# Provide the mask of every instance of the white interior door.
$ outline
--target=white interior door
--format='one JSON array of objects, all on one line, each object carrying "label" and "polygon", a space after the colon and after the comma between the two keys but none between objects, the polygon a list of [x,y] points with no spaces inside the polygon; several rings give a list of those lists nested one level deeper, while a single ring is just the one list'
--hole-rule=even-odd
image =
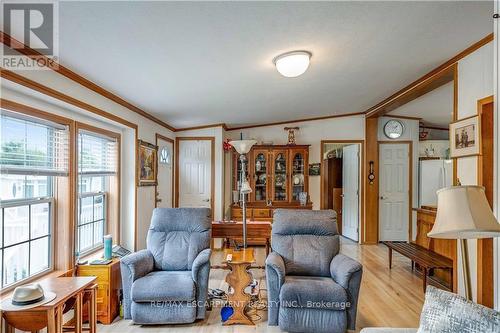
[{"label": "white interior door", "polygon": [[342,235],[358,242],[359,236],[358,234],[359,230],[359,145],[357,144],[347,146],[343,147],[343,159],[342,180],[343,184],[342,205]]},{"label": "white interior door", "polygon": [[173,158],[174,154],[173,149],[173,142],[161,139],[158,139],[158,169],[157,180],[156,207],[167,208],[171,208],[173,205]]},{"label": "white interior door", "polygon": [[211,208],[211,176],[212,172],[211,167],[212,152],[210,140],[180,140],[178,145],[179,149],[179,207],[204,207]]},{"label": "white interior door", "polygon": [[379,151],[380,178],[379,197],[379,237],[380,241],[408,241],[409,223],[409,144],[380,144]]}]

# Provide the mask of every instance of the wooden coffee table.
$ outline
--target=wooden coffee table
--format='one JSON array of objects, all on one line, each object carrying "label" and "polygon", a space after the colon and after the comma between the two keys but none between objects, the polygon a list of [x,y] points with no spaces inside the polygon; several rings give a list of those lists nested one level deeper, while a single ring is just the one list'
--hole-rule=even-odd
[{"label": "wooden coffee table", "polygon": [[[232,294],[228,293],[228,302],[234,311],[230,318],[223,323],[223,325],[241,324],[250,325],[254,325],[253,321],[245,314],[245,308],[251,299],[251,296],[243,291],[250,285],[253,280],[253,276],[248,270],[255,261],[254,252],[252,248],[246,248],[237,251],[233,249],[228,249],[224,250],[224,256],[223,263],[228,265],[231,271],[226,277],[226,281],[233,290]],[[229,254],[233,255],[231,261],[227,261],[227,255]]]},{"label": "wooden coffee table", "polygon": [[[35,332],[47,327],[47,333],[63,333],[63,316],[64,304],[72,298],[76,299],[74,307],[75,309],[75,325],[74,329],[75,333],[82,333],[82,320],[83,300],[85,293],[89,292],[93,295],[92,304],[96,305],[95,292],[92,292],[96,277],[58,277],[39,281],[45,291],[51,291],[56,293],[56,298],[49,302],[34,308],[16,311],[2,311],[2,316],[6,324],[6,333],[13,333],[14,329],[30,332]],[[92,332],[92,326],[95,333],[95,323],[90,322]]]}]

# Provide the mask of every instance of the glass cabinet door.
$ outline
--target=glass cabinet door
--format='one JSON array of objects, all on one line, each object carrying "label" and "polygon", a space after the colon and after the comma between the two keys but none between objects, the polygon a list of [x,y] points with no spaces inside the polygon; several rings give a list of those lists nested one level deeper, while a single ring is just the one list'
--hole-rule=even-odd
[{"label": "glass cabinet door", "polygon": [[[236,166],[235,182],[234,186],[234,190],[238,191],[239,192],[243,183],[241,177],[242,164],[239,158],[240,156],[238,153],[234,152],[234,159]],[[248,160],[246,164],[245,162],[245,172],[247,180],[249,180],[249,169],[248,164],[249,166],[249,162]],[[249,195],[245,194],[246,199],[248,202],[249,198]]]},{"label": "glass cabinet door", "polygon": [[288,201],[287,190],[287,151],[275,151],[273,155],[273,191],[273,201]]},{"label": "glass cabinet door", "polygon": [[291,178],[292,196],[292,201],[299,201],[299,193],[306,192],[305,183],[305,157],[303,152],[293,152],[292,156],[292,174]]},{"label": "glass cabinet door", "polygon": [[255,151],[254,154],[253,163],[254,163],[253,167],[254,189],[254,197],[255,201],[265,201],[268,199],[267,188],[267,151]]},{"label": "glass cabinet door", "polygon": [[[239,191],[243,182],[242,181],[241,176],[242,164],[239,158],[239,156],[238,154],[236,159],[237,167],[237,176],[236,174],[237,180],[237,184],[236,189]],[[245,172],[247,180],[248,180],[248,163],[245,163]]]}]

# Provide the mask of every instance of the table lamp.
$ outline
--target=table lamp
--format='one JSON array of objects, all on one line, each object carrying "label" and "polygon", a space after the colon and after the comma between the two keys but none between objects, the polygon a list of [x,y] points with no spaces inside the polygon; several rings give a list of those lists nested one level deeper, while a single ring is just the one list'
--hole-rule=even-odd
[{"label": "table lamp", "polygon": [[235,149],[240,155],[241,169],[240,173],[242,183],[239,190],[240,192],[240,198],[242,206],[243,232],[243,247],[246,248],[247,247],[246,226],[246,194],[251,193],[252,190],[248,181],[246,178],[246,164],[247,160],[246,155],[251,149],[253,145],[255,145],[257,141],[253,140],[234,140],[229,142]]},{"label": "table lamp", "polygon": [[433,228],[427,235],[428,237],[446,239],[459,239],[462,259],[462,267],[465,291],[468,300],[472,300],[470,284],[470,275],[467,243],[467,239],[476,239],[498,237],[500,236],[500,226],[493,214],[486,197],[484,187],[480,186],[455,186],[442,189],[437,192],[438,200],[437,213]]}]

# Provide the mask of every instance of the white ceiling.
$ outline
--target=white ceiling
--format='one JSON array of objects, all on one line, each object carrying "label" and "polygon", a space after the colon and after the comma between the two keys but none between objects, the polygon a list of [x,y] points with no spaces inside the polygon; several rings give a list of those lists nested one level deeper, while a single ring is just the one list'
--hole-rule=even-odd
[{"label": "white ceiling", "polygon": [[[469,46],[492,32],[493,2],[470,3],[460,2],[185,2],[60,2],[60,60],[64,65],[175,127],[183,127],[223,122],[235,126],[364,111]],[[310,50],[313,54],[310,68],[303,76],[293,79],[282,78],[273,67],[272,58],[281,53],[297,49]]]},{"label": "white ceiling", "polygon": [[388,115],[394,115],[416,117],[422,118],[422,122],[426,125],[433,126],[437,126],[447,128],[453,119],[453,82],[450,82],[442,86],[390,112]]}]

